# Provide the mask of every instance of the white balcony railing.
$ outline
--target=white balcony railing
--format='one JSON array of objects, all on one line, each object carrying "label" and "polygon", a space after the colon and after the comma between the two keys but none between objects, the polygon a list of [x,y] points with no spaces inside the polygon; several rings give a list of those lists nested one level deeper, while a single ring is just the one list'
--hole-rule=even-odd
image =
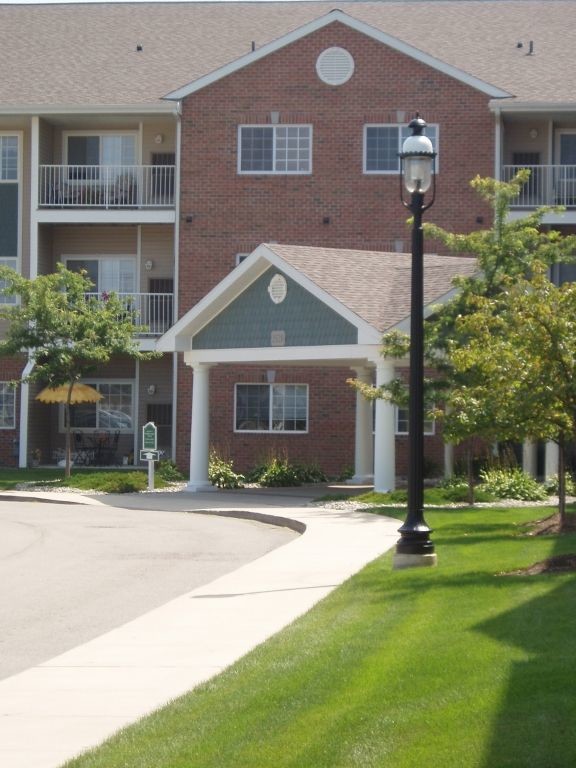
[{"label": "white balcony railing", "polygon": [[124,166],[102,165],[41,165],[39,169],[39,207],[94,208],[159,208],[172,207],[174,203],[174,177],[175,169],[173,165]]},{"label": "white balcony railing", "polygon": [[502,169],[502,181],[510,181],[521,168],[526,168],[531,171],[529,180],[522,188],[519,195],[512,203],[512,207],[523,208],[532,208],[549,205],[559,205],[567,207],[576,207],[576,165],[505,165]]},{"label": "white balcony railing", "polygon": [[[170,328],[173,322],[173,293],[115,293],[125,305],[127,310],[133,313],[135,326],[145,326],[144,330],[139,330],[138,335],[145,336],[157,336],[162,334]],[[86,294],[86,298],[94,298],[106,301],[106,292],[91,292]]]}]

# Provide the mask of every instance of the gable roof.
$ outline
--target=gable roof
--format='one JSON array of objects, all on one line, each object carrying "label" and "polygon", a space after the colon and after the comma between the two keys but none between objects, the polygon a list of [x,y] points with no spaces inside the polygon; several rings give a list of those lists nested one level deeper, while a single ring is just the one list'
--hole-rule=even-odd
[{"label": "gable roof", "polygon": [[[570,56],[559,57],[559,52],[571,50],[576,22],[576,3],[571,0],[411,0],[402,2],[382,0],[378,2],[334,3],[324,2],[114,3],[23,5],[0,4],[0,44],[6,66],[0,79],[0,110],[5,112],[63,105],[71,107],[120,106],[138,108],[171,109],[161,99],[189,84],[199,82],[235,62],[249,60],[253,40],[257,53],[317,21],[337,7],[355,27],[372,36],[481,86],[512,95],[511,103],[517,100],[527,103],[576,103],[573,85],[576,65]],[[533,54],[529,56],[529,42],[533,40]]]},{"label": "gable roof", "polygon": [[[383,333],[401,324],[410,315],[410,292],[411,258],[410,254],[272,244],[262,244],[246,259],[179,320],[157,343],[157,350],[164,351],[190,349],[190,339],[223,311],[251,284],[272,265],[284,273],[355,326],[358,330],[360,344],[379,344]],[[424,301],[427,306],[436,304],[453,291],[452,279],[459,275],[469,276],[477,272],[475,259],[463,257],[425,255]]]}]

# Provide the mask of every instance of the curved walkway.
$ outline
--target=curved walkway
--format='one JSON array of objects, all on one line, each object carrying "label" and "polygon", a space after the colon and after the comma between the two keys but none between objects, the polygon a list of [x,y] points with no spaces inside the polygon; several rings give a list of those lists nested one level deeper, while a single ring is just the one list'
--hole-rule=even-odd
[{"label": "curved walkway", "polygon": [[[312,497],[309,489],[296,489],[292,492],[223,492],[199,494],[155,493],[124,497],[90,497],[88,502],[162,510],[182,510],[202,514],[257,515],[267,521],[302,529],[301,537],[226,575],[89,642],[26,671],[0,682],[0,765],[12,768],[55,768],[74,755],[97,744],[121,728],[207,680],[297,618],[363,566],[392,547],[398,537],[399,521],[354,510],[306,506]],[[58,494],[58,502],[86,503],[86,496]],[[13,498],[23,494],[4,494]],[[43,495],[25,494],[40,499]]]}]

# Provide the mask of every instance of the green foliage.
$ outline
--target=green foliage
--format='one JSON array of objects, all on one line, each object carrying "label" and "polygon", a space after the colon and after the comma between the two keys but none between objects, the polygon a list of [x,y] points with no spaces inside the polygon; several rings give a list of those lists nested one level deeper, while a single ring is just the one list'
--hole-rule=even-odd
[{"label": "green foliage", "polygon": [[[445,479],[436,490],[441,491],[446,500],[455,503],[467,503],[469,498],[469,487],[467,479],[461,476],[455,476]],[[475,502],[489,502],[494,501],[497,497],[492,493],[485,489],[474,487],[474,498]]]},{"label": "green foliage", "polygon": [[[545,480],[544,487],[549,495],[558,495],[559,491],[559,478],[557,474]],[[565,478],[565,490],[566,494],[573,497],[576,496],[576,482],[570,474],[566,473]]]},{"label": "green foliage", "polygon": [[299,479],[303,483],[322,483],[327,482],[328,479],[326,475],[317,464],[295,464],[294,468]]},{"label": "green foliage", "polygon": [[289,463],[287,459],[282,459],[275,457],[267,464],[259,474],[257,482],[266,487],[281,487],[300,486],[301,482],[297,468]]},{"label": "green foliage", "polygon": [[158,462],[156,470],[156,476],[159,476],[167,482],[178,482],[185,479],[183,474],[172,460],[165,459]]},{"label": "green foliage", "polygon": [[140,471],[134,471],[126,472],[122,471],[110,472],[106,471],[87,474],[78,474],[71,478],[66,479],[65,485],[82,490],[95,490],[107,493],[116,493],[120,494],[127,493],[140,492],[147,489],[147,474]]},{"label": "green foliage", "polygon": [[208,475],[210,481],[214,486],[227,489],[240,488],[244,487],[246,480],[244,476],[235,472],[233,468],[233,462],[219,457],[215,451],[210,452]]},{"label": "green foliage", "polygon": [[479,491],[486,491],[501,499],[515,499],[527,501],[538,501],[545,500],[548,496],[546,489],[533,478],[518,468],[504,469],[494,468],[481,470],[480,475],[481,483],[479,487]]}]

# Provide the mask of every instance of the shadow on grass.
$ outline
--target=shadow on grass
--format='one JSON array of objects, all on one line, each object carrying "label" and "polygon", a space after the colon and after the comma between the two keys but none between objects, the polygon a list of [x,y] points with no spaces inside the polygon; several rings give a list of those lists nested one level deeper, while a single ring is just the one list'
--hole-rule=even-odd
[{"label": "shadow on grass", "polygon": [[[565,768],[576,765],[576,741],[574,737],[574,724],[576,720],[576,667],[574,660],[576,649],[576,573],[562,574],[544,574],[537,576],[510,576],[505,579],[543,579],[557,582],[557,586],[546,593],[476,627],[478,631],[486,634],[507,646],[515,646],[529,658],[512,663],[506,691],[493,726],[492,737],[483,762],[484,768]],[[557,538],[554,555],[575,548],[561,537]]]}]

